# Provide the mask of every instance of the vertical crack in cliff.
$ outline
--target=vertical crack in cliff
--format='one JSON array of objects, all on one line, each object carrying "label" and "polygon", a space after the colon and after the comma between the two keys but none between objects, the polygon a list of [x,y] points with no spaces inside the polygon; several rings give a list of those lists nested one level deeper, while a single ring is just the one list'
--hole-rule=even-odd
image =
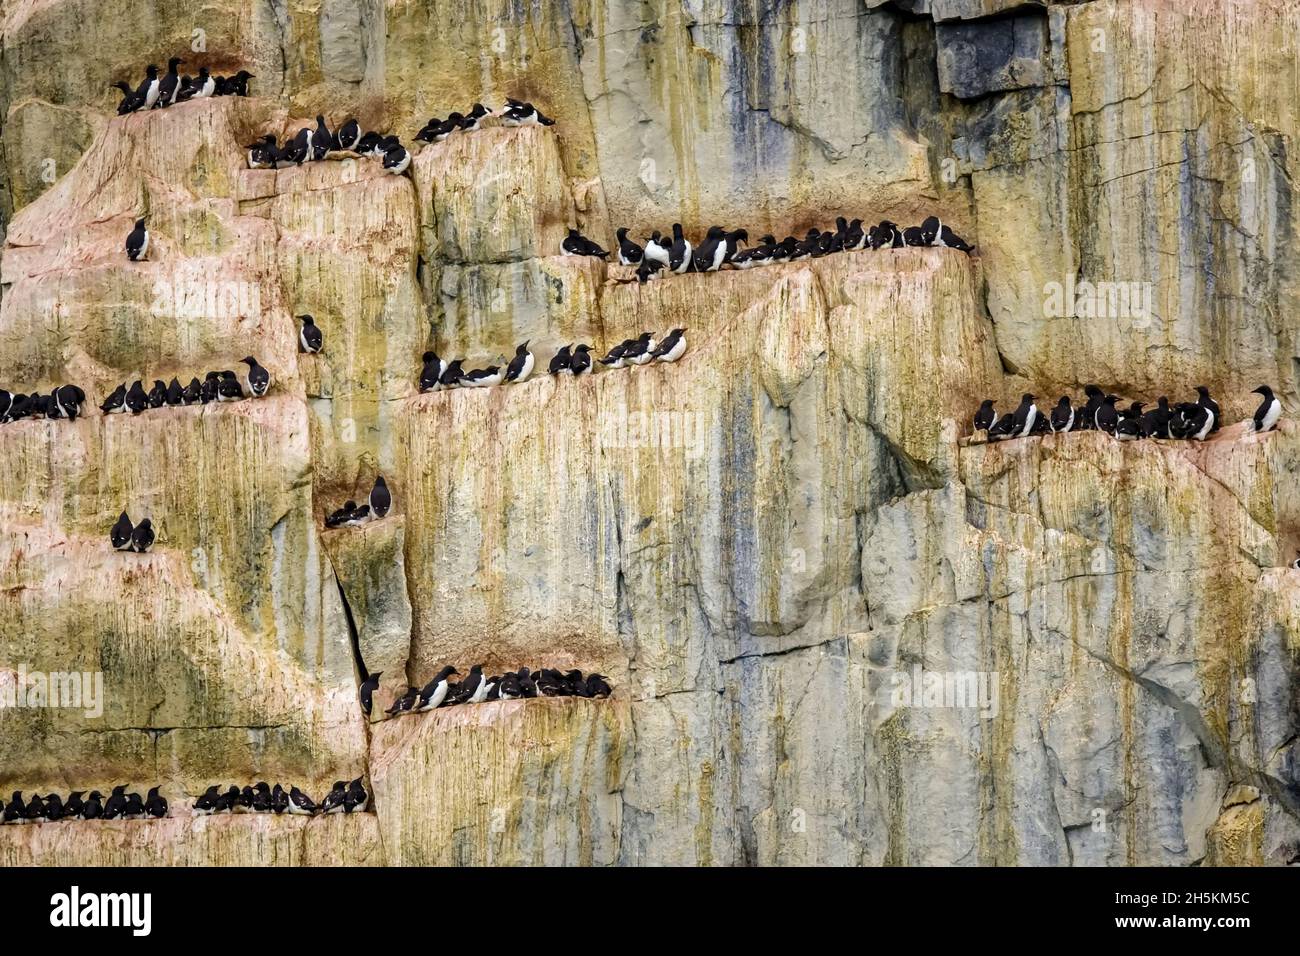
[{"label": "vertical crack in cliff", "polygon": [[336,570],[333,574],[338,591],[349,633],[350,643],[357,671],[363,683],[370,676],[362,657],[359,641],[359,633],[351,606],[342,583]]}]

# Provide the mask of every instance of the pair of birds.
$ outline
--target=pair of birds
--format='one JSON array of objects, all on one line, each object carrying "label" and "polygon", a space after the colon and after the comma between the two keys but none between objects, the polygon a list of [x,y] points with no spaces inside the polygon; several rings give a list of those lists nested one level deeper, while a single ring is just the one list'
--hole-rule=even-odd
[{"label": "pair of birds", "polygon": [[835,231],[810,228],[802,241],[791,235],[779,241],[771,234],[762,236],[755,247],[742,248],[749,241],[746,229],[729,230],[719,225],[711,226],[702,242],[695,246],[685,236],[680,222],[673,225],[671,240],[658,231],[653,232],[643,248],[628,238],[628,230],[625,226],[617,230],[619,261],[623,266],[637,266],[637,280],[641,282],[657,277],[665,271],[676,274],[717,271],[726,266],[741,270],[767,264],[776,264],[820,257],[838,252],[911,246],[935,246],[953,248],[969,253],[974,249],[936,216],[927,217],[921,225],[901,229],[889,219],[863,230],[861,219],[849,219],[837,217]]},{"label": "pair of birds", "polygon": [[7,824],[37,823],[73,819],[124,819],[161,818],[167,816],[168,803],[160,794],[160,787],[152,787],[144,799],[136,792],[127,793],[125,784],[113,788],[107,800],[97,789],[82,798],[86,791],[72,791],[65,802],[58,794],[50,794],[43,798],[34,793],[28,802],[23,800],[22,791],[15,791],[3,811],[3,822]]},{"label": "pair of birds", "polygon": [[239,813],[269,813],[313,816],[319,813],[362,812],[368,807],[369,797],[360,777],[348,783],[338,780],[319,806],[295,785],[287,791],[278,783],[271,788],[265,781],[241,788],[233,785],[224,790],[218,785],[209,786],[195,801],[192,808],[192,816]]},{"label": "pair of birds", "polygon": [[405,173],[411,163],[411,154],[401,143],[399,137],[372,131],[363,133],[357,120],[351,118],[335,131],[331,131],[323,115],[317,114],[315,128],[303,127],[280,146],[274,133],[266,133],[262,139],[246,147],[249,169],[284,168],[325,159],[331,152],[348,152],[363,157],[381,159],[384,171],[397,175]]},{"label": "pair of birds", "polygon": [[149,551],[155,540],[155,533],[149,518],[145,518],[137,525],[133,524],[127,512],[123,511],[110,530],[110,543],[115,550],[142,553]]},{"label": "pair of birds", "polygon": [[555,121],[544,115],[531,103],[508,97],[505,105],[498,110],[491,109],[477,102],[464,114],[454,110],[444,119],[435,116],[430,118],[413,138],[417,141],[430,144],[444,141],[455,132],[472,132],[480,129],[484,120],[491,116],[500,116],[502,125],[509,127],[555,125]]},{"label": "pair of birds", "polygon": [[[425,351],[419,382],[420,393],[448,388],[488,387],[504,383],[522,383],[530,377],[535,366],[535,356],[529,349],[529,341],[517,346],[515,355],[507,366],[493,365],[467,372],[463,370],[463,360],[445,361],[432,351]],[[652,333],[644,332],[636,338],[627,339],[610,349],[606,356],[597,360],[600,364],[612,368],[649,364],[654,361],[674,363],[683,355],[686,348],[685,328],[672,329],[661,341],[656,342]],[[584,343],[560,347],[548,364],[548,374],[557,375],[566,373],[576,376],[593,371],[592,346]]]},{"label": "pair of birds", "polygon": [[[385,713],[391,717],[410,712],[427,712],[440,707],[500,700],[571,696],[587,698],[608,698],[612,692],[606,676],[594,673],[584,677],[581,670],[573,669],[566,673],[548,668],[535,672],[526,667],[502,675],[484,676],[482,664],[475,664],[463,681],[452,681],[453,676],[461,676],[454,666],[445,666],[423,687],[411,686],[395,700]],[[378,688],[382,673],[368,675],[360,689],[360,700],[363,712],[368,716],[372,713],[374,691]]]},{"label": "pair of birds", "polygon": [[84,391],[75,385],[66,384],[54,387],[48,396],[35,392],[30,395],[0,389],[0,423],[7,423],[26,418],[68,419],[73,422],[81,413],[81,407],[86,399]]},{"label": "pair of birds", "polygon": [[332,528],[343,526],[357,526],[372,520],[379,520],[386,516],[391,509],[392,503],[391,493],[387,486],[384,478],[381,474],[376,479],[366,503],[358,506],[355,501],[349,500],[340,508],[328,515],[325,520],[325,527]]},{"label": "pair of birds", "polygon": [[[974,416],[975,429],[986,431],[990,442],[1052,432],[1100,430],[1122,441],[1150,438],[1205,440],[1221,427],[1222,413],[1206,386],[1197,386],[1198,400],[1171,405],[1166,396],[1160,396],[1156,407],[1145,412],[1146,403],[1134,401],[1128,409],[1116,408],[1117,396],[1106,393],[1095,384],[1085,387],[1087,402],[1077,409],[1068,396],[1062,396],[1049,415],[1044,415],[1035,404],[1036,396],[1025,392],[1016,411],[998,417],[991,398],[984,401]],[[1252,391],[1263,399],[1250,420],[1251,429],[1257,434],[1276,428],[1282,412],[1281,404],[1268,385],[1261,385]]]},{"label": "pair of birds", "polygon": [[138,111],[167,107],[186,100],[228,95],[248,96],[248,81],[255,76],[244,69],[231,76],[212,75],[206,66],[201,67],[197,76],[179,75],[178,66],[186,61],[178,56],[169,60],[167,72],[160,76],[156,64],[148,64],[145,79],[134,89],[123,80],[111,85],[123,94],[117,110],[118,115],[124,115]]},{"label": "pair of birds", "polygon": [[170,406],[204,405],[214,402],[225,403],[240,401],[247,397],[260,398],[267,394],[272,383],[269,371],[260,365],[254,357],[248,356],[240,361],[248,366],[243,382],[232,370],[209,371],[202,382],[195,376],[187,386],[182,387],[175,376],[169,384],[157,379],[147,393],[139,379],[129,387],[121,383],[100,406],[104,414],[138,414],[146,410]]}]

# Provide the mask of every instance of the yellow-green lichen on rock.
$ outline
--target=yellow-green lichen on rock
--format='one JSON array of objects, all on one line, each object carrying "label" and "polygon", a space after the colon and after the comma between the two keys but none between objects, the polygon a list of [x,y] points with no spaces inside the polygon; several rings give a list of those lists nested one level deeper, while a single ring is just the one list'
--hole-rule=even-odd
[{"label": "yellow-green lichen on rock", "polygon": [[[0,424],[0,695],[32,673],[101,673],[103,712],[41,706],[0,711],[0,793],[161,785],[173,808],[167,821],[66,822],[0,829],[0,864],[341,865],[1284,865],[1300,859],[1300,574],[1288,567],[1300,548],[1300,299],[1295,282],[1299,1],[808,0],[782,5],[594,0],[522,5],[504,0],[225,0],[203,7],[18,0],[4,7],[0,67],[0,386],[25,393],[75,381],[90,398],[81,420]],[[977,247],[854,252],[762,268],[636,281],[630,267],[559,254],[569,227],[613,250],[618,225],[638,241],[679,221],[697,239],[713,223],[784,236],[846,216],[911,225],[934,212]],[[1223,427],[1209,442],[1117,442],[1095,431],[989,444],[969,437],[971,412],[987,396],[1004,412],[1028,390],[1043,409],[1090,383],[1130,401],[1181,400],[1206,383],[1223,405]],[[613,698],[501,701],[385,720],[393,696],[448,664],[495,673],[527,664],[608,674]],[[320,114],[400,136],[415,156],[406,176],[340,154],[299,168],[250,171],[243,148],[267,132],[286,137]],[[327,818],[189,817],[187,805],[210,784],[296,783],[318,799],[334,781],[361,776],[373,791],[371,812]],[[120,382],[199,378],[252,354],[273,374],[272,394],[260,401],[102,417],[95,407]],[[114,83],[175,54],[224,74],[248,67],[254,92],[117,117]],[[556,347],[586,341],[599,353],[627,337],[688,329],[681,361],[570,377],[544,374]],[[533,379],[521,385],[418,393],[421,353],[500,365],[527,339],[538,357]],[[509,97],[534,101],[557,125],[507,129],[496,116],[437,145],[413,142],[426,119]],[[394,492],[393,514],[366,527],[321,528],[346,499],[363,501],[380,473]],[[107,532],[121,509],[158,526],[152,553],[114,553]],[[1256,437],[1244,424],[1265,381],[1288,410],[1277,432]],[[926,674],[971,681],[967,706],[926,701]],[[149,262],[127,262],[122,239],[141,215],[153,235]],[[385,674],[369,722],[356,703],[363,671]],[[297,350],[302,313],[325,333],[319,355]]]}]

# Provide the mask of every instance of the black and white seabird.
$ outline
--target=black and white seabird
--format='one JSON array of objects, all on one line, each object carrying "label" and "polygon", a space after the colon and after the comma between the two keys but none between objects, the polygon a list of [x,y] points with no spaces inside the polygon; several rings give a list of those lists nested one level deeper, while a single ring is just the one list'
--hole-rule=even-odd
[{"label": "black and white seabird", "polygon": [[356,503],[352,500],[347,500],[344,505],[327,516],[324,523],[326,528],[335,528],[340,526],[351,517],[356,508]]},{"label": "black and white seabird", "polygon": [[474,664],[470,672],[460,684],[456,694],[455,703],[461,704],[466,703],[477,703],[482,701],[486,694],[486,688],[483,677],[481,664]]},{"label": "black and white seabird", "polygon": [[235,402],[244,399],[243,388],[236,374],[230,370],[222,370],[217,381],[217,392],[216,401],[224,403]]},{"label": "black and white seabird", "polygon": [[420,393],[426,392],[440,388],[439,381],[441,376],[446,369],[447,363],[434,352],[430,350],[422,354],[422,368],[418,384]]},{"label": "black and white seabird", "polygon": [[216,89],[215,78],[210,75],[209,69],[205,66],[200,68],[198,76],[195,80],[192,87],[193,91],[192,98],[207,98],[215,95]]},{"label": "black and white seabird", "polygon": [[667,268],[662,262],[645,257],[637,268],[636,275],[637,282],[643,284],[650,279],[659,278]]},{"label": "black and white seabird", "polygon": [[376,479],[368,500],[371,511],[376,519],[381,519],[387,515],[391,507],[392,500],[390,492],[382,475],[376,477]]},{"label": "black and white seabird", "polygon": [[671,259],[671,244],[662,239],[660,232],[656,230],[648,239],[644,248],[644,258],[649,261],[657,262],[664,267],[669,267]]},{"label": "black and white seabird", "polygon": [[136,96],[139,102],[136,108],[152,109],[159,97],[159,86],[158,69],[155,64],[149,64],[146,70],[146,78],[136,90]]},{"label": "black and white seabird", "polygon": [[585,373],[590,373],[592,366],[592,362],[590,354],[591,346],[586,344],[579,344],[572,351],[568,368],[569,372],[576,377]]},{"label": "black and white seabird", "polygon": [[247,148],[248,156],[248,169],[273,169],[280,152],[276,145],[276,134],[270,132]]},{"label": "black and white seabird", "polygon": [[299,334],[299,347],[302,352],[312,354],[320,352],[323,344],[323,336],[319,327],[315,324],[313,315],[304,314],[297,317],[302,324]]},{"label": "black and white seabird", "polygon": [[403,713],[412,712],[418,698],[418,688],[409,685],[406,690],[394,700],[392,704],[385,712],[388,716],[393,717]]},{"label": "black and white seabird", "polygon": [[220,794],[218,785],[210,785],[195,801],[191,809],[192,816],[212,815],[215,811]]},{"label": "black and white seabird", "polygon": [[651,360],[669,363],[677,361],[682,355],[686,349],[685,329],[675,327],[665,338],[660,341],[651,354]]},{"label": "black and white seabird", "polygon": [[74,791],[69,794],[68,799],[64,807],[64,817],[68,819],[78,819],[82,817],[85,805],[83,799],[83,795],[86,791]]},{"label": "black and white seabird", "polygon": [[174,57],[169,60],[168,71],[160,80],[157,100],[152,106],[158,108],[169,106],[175,102],[175,97],[179,87],[179,77],[177,69],[178,65],[184,62],[183,58]]},{"label": "black and white seabird", "polygon": [[1119,421],[1119,416],[1115,404],[1118,396],[1112,395],[1106,395],[1101,402],[1097,410],[1095,418],[1097,429],[1113,436]]},{"label": "black and white seabird", "polygon": [[125,244],[125,250],[130,261],[144,261],[147,257],[150,241],[149,233],[145,225],[145,219],[141,218],[135,221],[134,227],[127,237]]},{"label": "black and white seabird", "polygon": [[605,357],[598,360],[601,364],[614,369],[625,368],[625,359],[622,357],[626,349],[634,340],[625,340],[624,342],[611,348]]},{"label": "black and white seabird", "polygon": [[560,348],[550,362],[548,366],[548,374],[555,375],[561,372],[569,369],[571,358],[571,345],[565,345]]},{"label": "black and white seabird", "polygon": [[166,405],[173,406],[179,406],[184,404],[184,390],[175,376],[167,385],[165,396]]},{"label": "black and white seabird", "polygon": [[347,783],[343,781],[336,781],[331,790],[322,801],[320,807],[320,812],[325,814],[342,813],[345,809],[344,805],[347,789]]},{"label": "black and white seabird", "polygon": [[154,818],[163,818],[167,816],[167,811],[168,805],[166,799],[160,795],[160,787],[154,786],[148,791],[147,798],[144,804],[144,809],[147,816]]},{"label": "black and white seabird", "polygon": [[1023,437],[1027,436],[1032,432],[1038,416],[1038,411],[1034,402],[1035,396],[1029,393],[1024,393],[1020,404],[1014,414],[1014,436]]},{"label": "black and white seabird", "polygon": [[1052,432],[1068,432],[1072,430],[1075,420],[1075,411],[1071,404],[1070,396],[1062,396],[1050,414],[1050,423]]},{"label": "black and white seabird", "polygon": [[369,796],[361,781],[360,777],[349,784],[344,800],[344,809],[346,813],[363,812],[367,809]]},{"label": "black and white seabird", "polygon": [[669,266],[670,271],[677,274],[684,274],[692,267],[692,245],[685,237],[680,223],[674,223],[673,228],[673,242],[671,248]]},{"label": "black and white seabird", "polygon": [[1118,420],[1114,433],[1115,438],[1120,441],[1133,441],[1145,437],[1142,426],[1140,415],[1127,414]]},{"label": "black and white seabird", "polygon": [[622,356],[625,362],[632,365],[646,365],[651,361],[656,347],[652,333],[644,332],[625,348]]},{"label": "black and white seabird", "polygon": [[1262,385],[1251,391],[1262,396],[1262,401],[1255,413],[1252,420],[1254,431],[1260,433],[1272,430],[1280,419],[1282,410],[1280,402],[1274,395],[1269,385]]},{"label": "black and white seabird", "polygon": [[22,796],[22,791],[14,791],[10,801],[5,805],[3,815],[3,822],[7,824],[17,823],[20,824],[25,822],[25,803]]},{"label": "black and white seabird", "polygon": [[334,133],[330,131],[323,115],[316,115],[317,127],[312,136],[313,158],[317,160],[323,159],[330,151],[338,149],[338,144]]},{"label": "black and white seabird", "polygon": [[301,791],[297,786],[292,786],[288,794],[287,811],[294,815],[314,815],[319,809],[312,799]]},{"label": "black and white seabird", "polygon": [[92,790],[90,794],[84,800],[81,814],[82,818],[88,820],[101,818],[103,815],[103,795],[97,790]]},{"label": "black and white seabird", "polygon": [[1077,430],[1084,431],[1097,429],[1096,414],[1105,398],[1105,394],[1096,384],[1089,384],[1084,387],[1087,400],[1078,417]]},{"label": "black and white seabird", "polygon": [[160,380],[156,380],[147,395],[148,407],[152,409],[162,408],[166,403],[167,389],[167,383]]},{"label": "black and white seabird", "polygon": [[506,367],[498,365],[494,365],[474,370],[466,374],[462,384],[468,387],[491,387],[501,384],[506,374]]},{"label": "black and white seabird", "polygon": [[406,148],[396,141],[396,137],[391,137],[385,148],[382,164],[384,171],[391,174],[400,175],[406,172],[411,162],[411,154]]},{"label": "black and white seabird", "polygon": [[475,103],[467,114],[462,117],[459,122],[459,128],[464,132],[472,132],[479,129],[482,120],[494,113],[481,103]]},{"label": "black and white seabird", "polygon": [[126,115],[139,109],[143,104],[143,98],[124,81],[119,81],[111,85],[122,92],[123,96],[117,108],[118,115]]},{"label": "black and white seabird", "polygon": [[455,359],[447,365],[439,379],[439,383],[442,388],[451,388],[459,386],[464,376],[462,369],[463,359]]},{"label": "black and white seabird", "polygon": [[618,241],[618,252],[620,264],[627,266],[641,264],[645,254],[643,248],[627,238],[628,227],[620,227],[616,232],[616,237]]},{"label": "black and white seabird", "polygon": [[608,258],[608,252],[600,245],[580,234],[578,230],[571,228],[561,244],[562,254],[570,256],[589,256],[599,258],[603,260]]},{"label": "black and white seabird", "polygon": [[140,381],[136,380],[127,392],[124,399],[125,407],[134,415],[140,413],[149,407],[149,399]]},{"label": "black and white seabird", "polygon": [[555,125],[555,120],[545,116],[530,103],[523,103],[511,102],[503,117],[503,124],[507,126],[525,126],[529,125],[550,126]]},{"label": "black and white seabird", "polygon": [[534,370],[535,362],[535,356],[528,350],[529,342],[528,340],[517,346],[515,353],[507,367],[504,380],[508,383],[521,383],[527,380]]},{"label": "black and white seabird", "polygon": [[355,119],[348,119],[336,132],[336,140],[339,150],[350,151],[354,149],[362,135],[360,126]]},{"label": "black and white seabird", "polygon": [[975,431],[983,431],[987,432],[995,422],[997,417],[993,399],[984,399],[974,416],[973,421]]},{"label": "black and white seabird", "polygon": [[705,239],[694,252],[695,270],[699,272],[708,272],[720,269],[726,257],[727,249],[726,242],[727,232],[722,226],[714,225],[708,229]]},{"label": "black and white seabird", "polygon": [[255,398],[265,396],[271,385],[270,374],[264,367],[260,366],[255,358],[250,355],[240,361],[248,366],[247,379],[249,390]]},{"label": "black and white seabird", "polygon": [[427,711],[435,709],[444,703],[448,695],[450,686],[449,679],[452,674],[460,674],[453,666],[444,666],[419,692],[417,702],[414,709],[418,711]]},{"label": "black and white seabird", "polygon": [[127,801],[125,793],[126,785],[119,785],[112,788],[110,795],[104,802],[103,819],[114,819],[122,815],[126,807]]},{"label": "black and white seabird", "polygon": [[1168,439],[1170,437],[1169,426],[1172,414],[1167,397],[1162,395],[1158,400],[1157,407],[1143,414],[1141,418],[1142,428],[1144,436],[1148,437]]},{"label": "black and white seabird", "polygon": [[110,530],[110,540],[114,549],[120,551],[129,551],[132,547],[132,538],[134,527],[127,513],[124,510]]},{"label": "black and white seabird", "polygon": [[1221,412],[1218,404],[1211,397],[1208,389],[1205,385],[1200,385],[1195,388],[1199,396],[1198,404],[1207,409],[1211,417],[1211,421],[1210,432],[1217,432],[1221,426]]},{"label": "black and white seabird", "polygon": [[51,417],[59,416],[73,422],[80,415],[81,407],[85,402],[86,398],[84,391],[77,386],[68,384],[55,387],[51,395],[52,405]]},{"label": "black and white seabird", "polygon": [[363,713],[368,717],[371,713],[373,704],[373,693],[378,687],[382,672],[375,672],[367,677],[360,686],[359,693],[360,702]]},{"label": "black and white seabird", "polygon": [[146,553],[152,546],[156,536],[151,525],[151,519],[145,517],[133,530],[132,534],[131,551],[138,553]]}]

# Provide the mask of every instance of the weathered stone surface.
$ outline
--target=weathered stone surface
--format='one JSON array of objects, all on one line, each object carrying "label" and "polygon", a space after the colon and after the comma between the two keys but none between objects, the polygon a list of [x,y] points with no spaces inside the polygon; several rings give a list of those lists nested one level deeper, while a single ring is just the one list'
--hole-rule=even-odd
[{"label": "weathered stone surface", "polygon": [[1039,15],[1019,15],[991,20],[952,24],[940,24],[937,29],[939,83],[942,90],[965,100],[996,92],[1040,86],[1044,84],[1048,42],[1046,17]]},{"label": "weathered stone surface", "polygon": [[375,727],[371,763],[381,833],[390,864],[403,866],[460,865],[606,865],[617,861],[622,803],[619,797],[631,731],[625,702],[572,699],[539,699],[496,702],[389,719]]},{"label": "weathered stone surface", "polygon": [[[369,523],[358,528],[347,527],[324,532],[325,545],[356,630],[357,648],[368,673],[383,673],[383,687],[396,686],[399,693],[406,689],[406,670],[410,647],[411,607],[407,590],[404,556],[405,529],[403,516],[391,514],[386,519]],[[390,489],[400,496],[402,489]]]},{"label": "weathered stone surface", "polygon": [[379,864],[384,860],[374,813],[318,817],[245,815],[192,818],[185,813],[165,820],[60,822],[6,827],[0,830],[0,865],[7,867],[39,865],[55,861],[61,866],[227,866],[250,867],[281,866],[363,866]]},{"label": "weathered stone surface", "polygon": [[[255,404],[0,427],[0,691],[26,670],[91,669],[105,674],[104,716],[43,707],[3,715],[0,791],[159,783],[178,809],[211,782],[294,778],[316,793],[340,777],[373,779],[377,815],[310,822],[247,818],[3,829],[0,862],[350,863],[1282,865],[1300,859],[1300,575],[1286,567],[1300,547],[1300,325],[1294,260],[1299,2],[818,0],[777,7],[724,0],[520,5],[502,0],[220,2],[201,10],[19,0],[3,12],[0,385],[26,391],[73,379],[97,402],[122,379],[198,375],[254,352],[276,377],[272,397]],[[614,230],[745,225],[751,234],[799,232],[839,214],[912,223],[933,211],[977,245],[977,254],[908,249],[635,284],[626,269],[557,255],[569,225],[612,248]],[[980,397],[1005,408],[1027,389],[1044,403],[1091,380],[1131,402],[1212,386],[1229,426],[1204,446],[1065,435],[988,446],[965,439]],[[246,170],[242,147],[264,132],[291,133],[324,108],[409,138],[430,114],[529,98],[559,122],[548,129],[485,129],[419,150],[408,177],[344,158],[279,172]],[[495,703],[364,725],[341,587],[354,614],[360,657],[386,677],[381,699],[442,663],[579,667],[611,675],[614,699]],[[117,119],[111,82],[175,52],[225,73],[247,64],[256,94]],[[677,364],[552,379],[542,373],[554,346],[688,327],[689,351]],[[518,387],[416,395],[420,352],[496,363],[529,338],[539,373]],[[377,472],[391,480],[395,516],[363,529],[321,533],[322,514],[367,491]],[[161,538],[150,556],[109,553],[106,530],[121,507],[154,516]],[[1257,383],[1272,383],[1289,412],[1276,434],[1245,435]],[[973,706],[927,702],[925,675],[972,680]],[[150,263],[125,263],[121,238],[142,213],[155,236]],[[310,311],[326,335],[320,356],[296,352],[297,316]]]}]

